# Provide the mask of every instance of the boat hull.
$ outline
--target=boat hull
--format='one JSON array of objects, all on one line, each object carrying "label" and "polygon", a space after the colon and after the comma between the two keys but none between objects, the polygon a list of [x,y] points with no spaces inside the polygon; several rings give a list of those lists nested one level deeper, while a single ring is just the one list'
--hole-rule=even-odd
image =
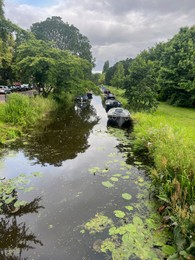
[{"label": "boat hull", "polygon": [[108,120],[107,125],[114,126],[123,127],[127,127],[131,126],[132,122],[129,111],[125,109],[121,108],[112,108],[107,112]]}]

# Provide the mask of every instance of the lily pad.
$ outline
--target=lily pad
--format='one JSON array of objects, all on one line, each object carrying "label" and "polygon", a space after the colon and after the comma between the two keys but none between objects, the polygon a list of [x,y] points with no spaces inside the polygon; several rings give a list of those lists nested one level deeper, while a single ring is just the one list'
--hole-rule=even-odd
[{"label": "lily pad", "polygon": [[123,199],[127,200],[131,200],[132,197],[133,196],[128,193],[123,193],[122,195]]},{"label": "lily pad", "polygon": [[112,252],[115,248],[115,243],[110,239],[105,239],[101,245],[101,251],[105,253],[108,251]]},{"label": "lily pad", "polygon": [[117,182],[119,179],[116,177],[111,177],[110,180],[114,182]]},{"label": "lily pad", "polygon": [[119,210],[115,210],[114,213],[116,217],[120,218],[124,218],[126,214],[125,213],[125,212]]},{"label": "lily pad", "polygon": [[102,185],[108,188],[111,188],[115,186],[111,183],[112,182],[107,181],[103,182],[102,181]]},{"label": "lily pad", "polygon": [[125,207],[128,211],[132,211],[134,209],[133,206],[125,206]]},{"label": "lily pad", "polygon": [[144,181],[145,180],[141,177],[138,177],[138,181],[139,183],[143,183]]},{"label": "lily pad", "polygon": [[117,177],[121,177],[123,175],[121,174],[115,174],[112,176]]},{"label": "lily pad", "polygon": [[125,180],[126,180],[130,178],[130,176],[128,175],[126,175],[121,178]]},{"label": "lily pad", "polygon": [[89,231],[89,233],[94,234],[92,233],[101,232],[108,227],[110,227],[113,223],[111,219],[101,213],[97,213],[94,218],[93,218],[88,222],[84,225],[85,229]]},{"label": "lily pad", "polygon": [[87,170],[92,174],[96,173],[96,172],[100,171],[100,168],[98,167],[94,167]]}]

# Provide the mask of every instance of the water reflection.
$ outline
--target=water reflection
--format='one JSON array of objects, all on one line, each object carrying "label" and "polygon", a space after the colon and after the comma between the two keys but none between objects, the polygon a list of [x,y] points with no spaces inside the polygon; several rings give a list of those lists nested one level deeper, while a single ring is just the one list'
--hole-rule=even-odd
[{"label": "water reflection", "polygon": [[35,234],[29,231],[29,227],[26,227],[26,223],[22,222],[18,223],[18,219],[23,215],[30,213],[38,213],[39,208],[43,208],[45,207],[39,205],[41,198],[40,197],[36,198],[25,206],[21,206],[19,210],[15,213],[13,214],[9,214],[1,215],[0,220],[0,232],[1,236],[0,243],[0,259],[13,260],[19,260],[23,259],[24,260],[28,258],[22,258],[22,254],[24,251],[28,251],[30,249],[34,249],[36,244],[43,246],[43,243],[39,240],[37,239]]},{"label": "water reflection", "polygon": [[51,114],[50,118],[44,121],[36,131],[34,130],[28,138],[25,138],[25,143],[20,141],[11,149],[23,149],[25,156],[29,157],[30,160],[34,160],[36,164],[40,164],[44,165],[44,166],[48,164],[56,166],[61,166],[63,162],[68,159],[72,159],[76,157],[78,153],[83,153],[89,146],[88,141],[88,137],[93,126],[98,123],[99,119],[95,110],[94,107],[89,104],[89,105],[85,107],[79,107],[79,110],[72,107],[67,111],[61,110]]}]

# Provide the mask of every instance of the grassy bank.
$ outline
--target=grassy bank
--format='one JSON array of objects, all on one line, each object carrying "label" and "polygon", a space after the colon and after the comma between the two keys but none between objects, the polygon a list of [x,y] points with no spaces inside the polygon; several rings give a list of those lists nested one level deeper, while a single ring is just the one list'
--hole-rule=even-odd
[{"label": "grassy bank", "polygon": [[26,128],[31,127],[36,124],[39,119],[40,119],[47,113],[53,109],[55,109],[55,104],[53,100],[49,99],[45,99],[39,96],[35,97],[31,97],[24,95],[14,93],[10,95],[7,102],[0,104],[0,133],[1,131],[0,140],[0,144],[3,144],[16,138],[22,135]]},{"label": "grassy bank", "polygon": [[[152,188],[155,195],[160,201],[162,206],[159,211],[162,215],[165,222],[164,226],[172,229],[177,247],[178,253],[170,259],[194,259],[195,253],[195,110],[182,108],[173,107],[165,104],[160,104],[158,109],[154,114],[138,113],[133,113],[132,116],[134,120],[134,151],[150,159],[153,164],[151,170]],[[112,89],[111,90],[117,97],[120,101],[124,100],[123,91]],[[127,106],[126,102],[123,103]]]}]

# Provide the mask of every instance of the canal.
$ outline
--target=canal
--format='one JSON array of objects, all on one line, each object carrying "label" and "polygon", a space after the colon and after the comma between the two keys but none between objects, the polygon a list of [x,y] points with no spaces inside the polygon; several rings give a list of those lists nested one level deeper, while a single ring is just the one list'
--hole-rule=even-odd
[{"label": "canal", "polygon": [[17,191],[19,200],[25,201],[29,204],[23,206],[15,212],[1,215],[1,224],[0,259],[83,260],[122,259],[166,259],[168,250],[171,249],[171,238],[169,233],[161,227],[160,217],[158,216],[156,204],[149,199],[149,192],[150,182],[144,166],[133,153],[131,146],[131,129],[118,129],[107,127],[107,116],[100,96],[94,96],[88,107],[74,107],[67,110],[63,109],[53,113],[42,121],[39,127],[29,131],[27,135],[15,143],[4,149],[0,159],[0,177],[8,179],[20,177],[20,186]]}]

